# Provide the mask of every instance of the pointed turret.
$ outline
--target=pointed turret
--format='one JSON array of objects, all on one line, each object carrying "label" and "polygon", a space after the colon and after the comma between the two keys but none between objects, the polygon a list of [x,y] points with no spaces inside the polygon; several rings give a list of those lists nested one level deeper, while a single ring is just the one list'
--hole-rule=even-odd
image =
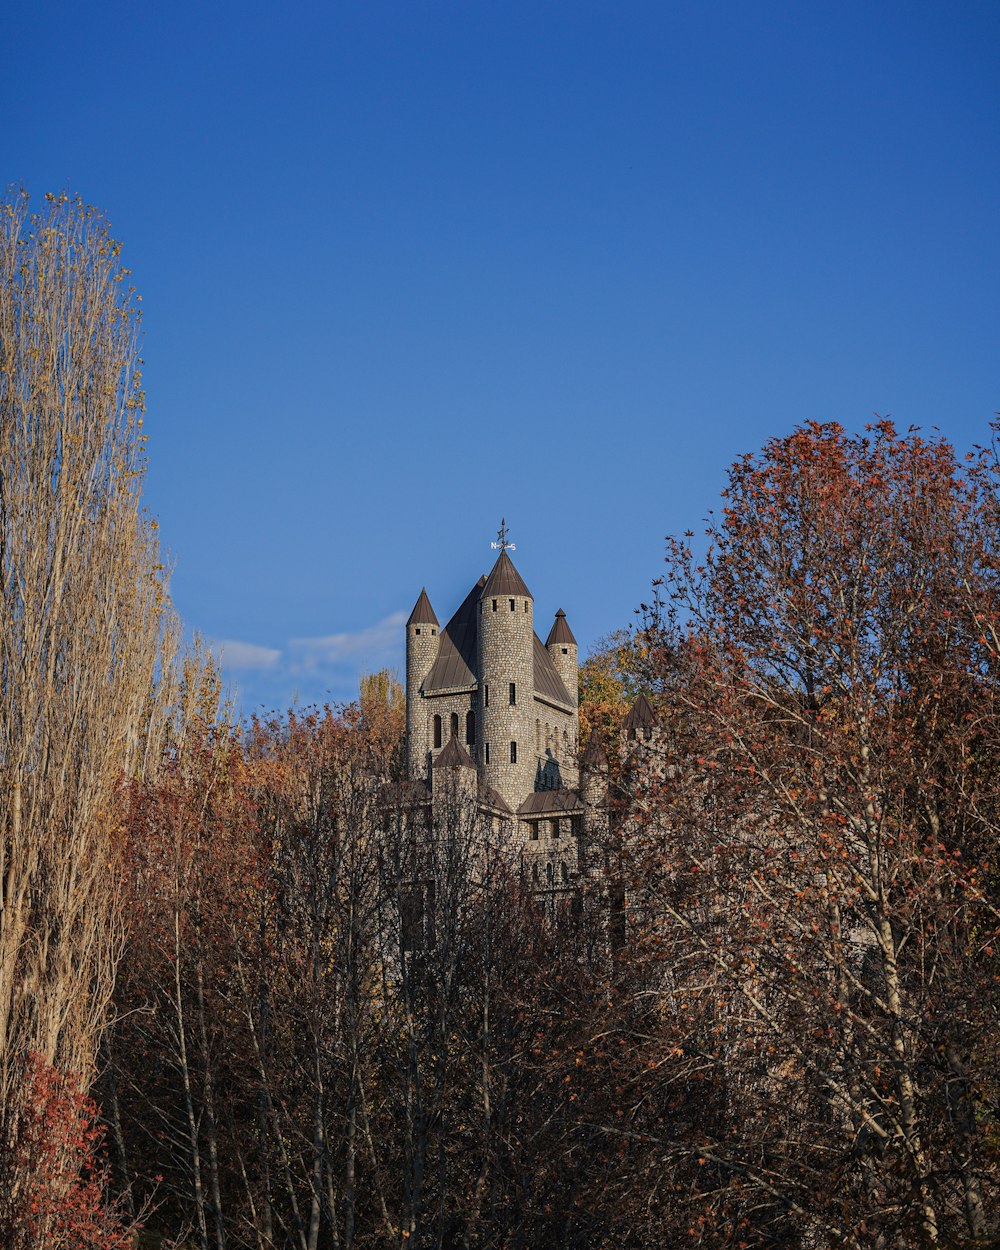
[{"label": "pointed turret", "polygon": [[406,690],[407,758],[410,776],[414,778],[426,775],[427,756],[429,748],[427,714],[423,706],[421,688],[437,657],[440,643],[439,623],[424,587],[407,621],[406,628]]},{"label": "pointed turret", "polygon": [[482,595],[484,599],[491,596],[510,596],[531,599],[531,594],[512,561],[504,548],[498,558],[483,588]]},{"label": "pointed turret", "polygon": [[435,770],[446,768],[475,768],[475,764],[467,751],[460,743],[457,736],[452,736],[433,762]]},{"label": "pointed turret", "polygon": [[407,621],[407,626],[428,624],[438,627],[439,623],[424,586]]},{"label": "pointed turret", "polygon": [[565,612],[560,608],[556,614],[545,645],[554,666],[574,705],[578,702],[578,650],[577,643],[567,621]]},{"label": "pointed turret", "polygon": [[623,721],[622,727],[627,739],[633,741],[641,737],[647,740],[651,739],[658,726],[655,712],[644,693],[640,692]]}]

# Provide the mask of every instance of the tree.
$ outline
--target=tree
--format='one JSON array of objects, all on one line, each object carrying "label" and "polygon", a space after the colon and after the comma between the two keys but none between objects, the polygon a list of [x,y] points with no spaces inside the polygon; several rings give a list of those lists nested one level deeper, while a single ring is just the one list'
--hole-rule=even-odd
[{"label": "tree", "polygon": [[[44,211],[31,215],[23,192],[0,205],[0,885],[0,1105],[9,1141],[17,1139],[18,1082],[29,1052],[87,1087],[123,935],[117,883],[122,780],[158,760],[169,690],[174,628],[154,526],[140,508],[144,463],[137,302],[103,216],[66,196],[48,197]],[[16,1158],[7,1152],[4,1184],[16,1188],[28,1182]]]},{"label": "tree", "polygon": [[672,542],[650,636],[684,666],[684,681],[672,684],[673,733],[662,745],[648,818],[632,831],[633,894],[638,919],[670,955],[687,950],[682,976],[674,965],[663,983],[666,1001],[699,1009],[710,1027],[701,1044],[725,1094],[725,1116],[701,1137],[703,1214],[732,1221],[743,1237],[842,1245],[939,1244],[988,1234],[996,1184],[997,908],[984,879],[996,866],[966,860],[965,847],[996,845],[995,671],[989,642],[999,620],[991,544],[986,539],[982,482],[961,471],[950,445],[878,423],[862,437],[850,437],[836,424],[806,426],[732,466],[722,516],[709,524],[710,549],[699,562],[687,544]]}]

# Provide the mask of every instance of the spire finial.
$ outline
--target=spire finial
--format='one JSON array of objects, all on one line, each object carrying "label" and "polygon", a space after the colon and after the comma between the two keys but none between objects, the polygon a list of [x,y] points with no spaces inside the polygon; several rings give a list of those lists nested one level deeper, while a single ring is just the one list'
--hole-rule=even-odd
[{"label": "spire finial", "polygon": [[502,552],[506,550],[512,551],[516,550],[516,545],[508,540],[508,530],[503,516],[501,520],[501,525],[497,536],[497,540],[491,543],[491,548]]}]

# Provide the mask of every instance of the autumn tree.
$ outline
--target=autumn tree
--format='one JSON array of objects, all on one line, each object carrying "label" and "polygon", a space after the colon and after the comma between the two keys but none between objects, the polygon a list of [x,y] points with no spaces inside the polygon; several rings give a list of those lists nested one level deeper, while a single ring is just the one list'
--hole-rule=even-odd
[{"label": "autumn tree", "polygon": [[966,857],[966,847],[995,843],[996,739],[990,736],[996,697],[990,638],[998,618],[991,550],[984,536],[981,492],[944,440],[901,435],[884,421],[857,438],[833,424],[808,426],[735,463],[705,556],[673,542],[649,634],[673,658],[684,657],[684,681],[672,685],[673,722],[643,794],[655,798],[629,833],[636,921],[667,953],[663,1001],[706,1022],[699,1044],[725,1098],[725,1116],[687,1140],[667,1137],[670,1157],[697,1150],[702,1166],[687,1194],[708,1228],[724,1225],[749,1244],[936,1245],[987,1236],[996,1195],[996,907],[982,876],[993,868]]},{"label": "autumn tree", "polygon": [[[173,627],[153,525],[139,505],[144,466],[137,304],[117,245],[100,213],[64,196],[48,198],[42,212],[30,214],[25,194],[12,195],[0,205],[0,1108],[9,1142],[18,1138],[18,1085],[29,1053],[87,1087],[123,936],[117,879],[122,780],[158,760],[169,687]],[[30,1185],[16,1154],[6,1153],[6,1186]]]}]

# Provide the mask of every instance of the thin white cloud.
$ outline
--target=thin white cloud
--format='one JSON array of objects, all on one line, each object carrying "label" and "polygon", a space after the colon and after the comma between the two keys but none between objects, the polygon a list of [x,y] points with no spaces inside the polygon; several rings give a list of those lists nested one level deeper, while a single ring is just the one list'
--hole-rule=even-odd
[{"label": "thin white cloud", "polygon": [[282,652],[277,649],[265,647],[250,643],[234,640],[226,640],[215,643],[215,645],[220,654],[222,662],[227,668],[252,669],[259,670],[272,668],[281,656]]},{"label": "thin white cloud", "polygon": [[404,639],[403,628],[408,614],[400,610],[373,625],[357,631],[337,633],[321,637],[291,639],[289,643],[290,657],[293,669],[311,671],[322,665],[339,664],[362,655],[371,666],[383,662],[401,648]]}]

